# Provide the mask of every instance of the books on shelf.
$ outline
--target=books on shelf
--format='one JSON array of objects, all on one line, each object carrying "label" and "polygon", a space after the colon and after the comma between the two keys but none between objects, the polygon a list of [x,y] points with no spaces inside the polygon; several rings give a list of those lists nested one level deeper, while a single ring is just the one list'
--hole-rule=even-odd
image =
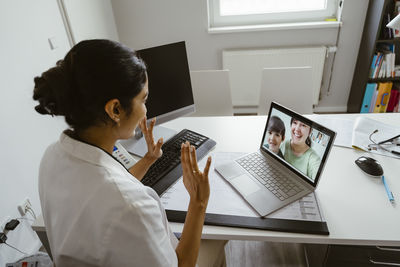
[{"label": "books on shelf", "polygon": [[361,108],[360,113],[374,113],[395,112],[399,112],[400,96],[400,85],[395,85],[391,82],[383,82],[381,83],[368,83],[365,89],[363,100]]},{"label": "books on shelf", "polygon": [[394,44],[381,43],[377,47],[377,51],[373,58],[371,65],[369,76],[371,78],[384,78],[395,77],[395,49]]},{"label": "books on shelf", "polygon": [[393,3],[387,6],[386,10],[381,13],[383,21],[379,22],[382,26],[379,30],[377,36],[379,40],[375,39],[375,49],[368,75],[367,83],[365,87],[364,94],[362,99],[360,113],[375,113],[396,112],[400,112],[400,65],[396,65],[396,51],[399,55],[399,51],[394,48],[399,43],[400,35],[400,31],[385,27],[389,22],[400,13],[400,0],[393,0]]}]

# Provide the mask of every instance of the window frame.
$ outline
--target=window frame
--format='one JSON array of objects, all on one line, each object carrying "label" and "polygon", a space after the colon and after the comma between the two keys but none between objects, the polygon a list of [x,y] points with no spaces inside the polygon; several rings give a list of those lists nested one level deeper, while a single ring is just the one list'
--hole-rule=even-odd
[{"label": "window frame", "polygon": [[274,13],[255,14],[245,15],[238,15],[220,16],[220,0],[208,0],[209,28],[240,26],[245,26],[268,25],[274,24],[297,23],[320,22],[324,22],[328,18],[336,17],[338,12],[338,0],[327,0],[327,7],[325,10],[311,11],[284,12]]}]

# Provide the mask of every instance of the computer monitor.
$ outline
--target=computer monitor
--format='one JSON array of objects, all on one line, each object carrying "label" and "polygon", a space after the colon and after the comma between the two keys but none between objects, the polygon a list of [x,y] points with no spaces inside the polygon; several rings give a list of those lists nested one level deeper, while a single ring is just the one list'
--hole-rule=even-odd
[{"label": "computer monitor", "polygon": [[149,48],[136,51],[138,55],[147,64],[147,70],[149,86],[149,97],[146,104],[147,110],[147,118],[152,118],[157,117],[157,124],[165,122],[193,112],[195,108],[191,83],[185,43],[185,41]]},{"label": "computer monitor", "polygon": [[[156,125],[166,122],[171,120],[194,112],[195,108],[188,64],[185,42],[181,42],[173,43],[160,46],[143,49],[136,51],[139,57],[146,63],[147,69],[149,92],[149,96],[146,104],[148,121],[156,117]],[[147,146],[143,137],[142,138],[138,128],[134,138],[120,142],[128,151],[139,156],[143,156],[147,151]],[[163,136],[164,142],[177,133],[176,131],[160,126],[156,126],[153,131],[155,141]]]}]

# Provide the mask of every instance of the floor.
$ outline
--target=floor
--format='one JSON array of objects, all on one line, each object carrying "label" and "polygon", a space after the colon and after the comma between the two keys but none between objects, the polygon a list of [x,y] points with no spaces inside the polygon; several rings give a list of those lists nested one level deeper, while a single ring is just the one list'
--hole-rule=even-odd
[{"label": "floor", "polygon": [[307,267],[306,261],[302,244],[284,243],[278,243],[255,241],[248,241],[230,240],[225,247],[226,259],[227,267],[260,267],[264,266],[273,267]]}]

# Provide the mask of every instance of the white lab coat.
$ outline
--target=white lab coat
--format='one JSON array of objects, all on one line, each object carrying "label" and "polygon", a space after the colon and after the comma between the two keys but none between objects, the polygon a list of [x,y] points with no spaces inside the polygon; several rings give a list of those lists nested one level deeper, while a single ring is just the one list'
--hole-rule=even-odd
[{"label": "white lab coat", "polygon": [[170,229],[165,212],[158,196],[154,190],[144,185],[135,178],[118,162],[109,154],[97,147],[76,140],[63,133],[58,141],[48,147],[41,162],[39,174],[39,191],[43,216],[52,254],[57,267],[70,266],[153,266],[177,266],[178,262],[175,251],[178,241]]}]

